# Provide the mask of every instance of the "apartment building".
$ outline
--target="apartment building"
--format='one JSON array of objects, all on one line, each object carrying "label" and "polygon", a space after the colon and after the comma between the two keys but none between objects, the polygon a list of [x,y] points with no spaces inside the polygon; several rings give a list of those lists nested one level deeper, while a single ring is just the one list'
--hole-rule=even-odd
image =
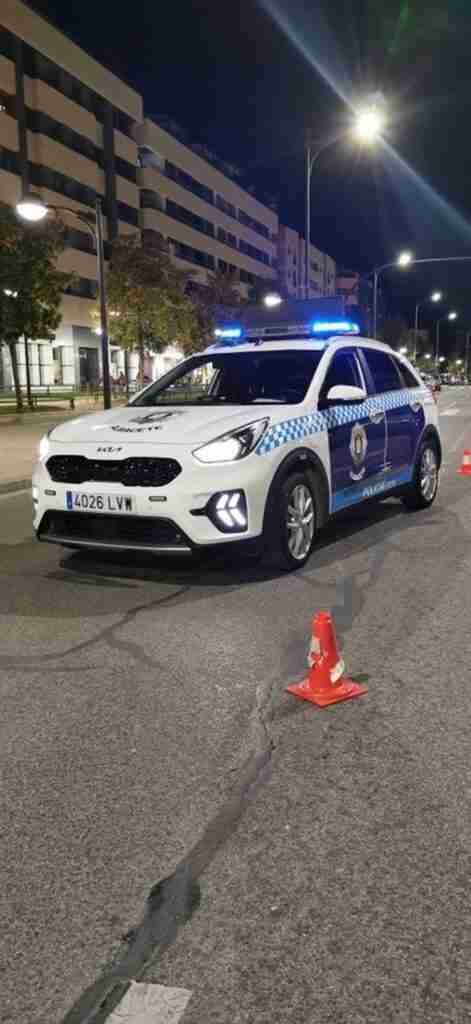
[{"label": "apartment building", "polygon": [[[290,297],[304,298],[306,289],[306,241],[293,229],[280,224],[279,233],[278,261],[280,286],[286,295]],[[309,258],[309,286],[310,298],[336,295],[336,265],[334,260],[328,255],[322,252],[314,245],[310,243]]]},{"label": "apartment building", "polygon": [[[137,180],[138,149],[134,137],[134,125],[142,120],[141,97],[20,0],[3,0],[0,9],[0,201],[13,206],[28,188],[40,193],[45,202],[79,211],[93,210],[97,194],[103,200],[106,246],[119,233],[139,230],[140,201]],[[61,323],[54,345],[38,342],[30,343],[30,364],[33,385],[52,384],[57,379],[67,385],[100,377],[99,337],[92,331],[91,311],[96,293],[96,260],[90,235],[74,217],[64,217],[69,228],[68,247],[59,260],[59,268],[76,273],[75,284],[63,298]],[[0,371],[0,385],[11,382],[5,348]],[[25,377],[23,345],[18,347],[21,378]]]},{"label": "apartment building", "polygon": [[[94,209],[96,196],[101,197],[105,224],[105,259],[109,254],[109,243],[126,232],[142,232],[144,238],[163,237],[176,264],[191,274],[190,288],[204,287],[210,271],[234,269],[241,297],[247,299],[255,285],[280,286],[288,297],[304,297],[306,243],[293,229],[279,226],[277,213],[259,201],[210,158],[143,115],[143,98],[21,0],[0,0],[0,202],[14,206],[25,191],[34,190],[50,205],[88,213]],[[92,311],[96,301],[96,258],[90,234],[72,214],[62,214],[68,226],[68,247],[59,259],[59,269],[75,272],[74,284],[62,298],[62,320],[54,342],[29,342],[29,361],[33,386],[61,383],[67,386],[95,382],[102,376],[100,339],[93,330]],[[311,244],[309,257],[311,297],[335,294],[335,262]],[[181,356],[173,347],[149,360],[148,373],[156,375],[171,367]],[[3,345],[0,349],[0,387],[12,385],[8,352]],[[119,375],[125,362],[122,351],[111,345],[112,375]],[[24,345],[17,346],[21,383],[26,382]],[[131,356],[131,374],[137,374],[137,357]]]},{"label": "apartment building", "polygon": [[178,266],[190,272],[196,285],[204,285],[207,280],[207,272],[219,269],[236,271],[240,296],[246,298],[257,281],[274,282],[277,276],[278,217],[275,213],[189,147],[153,121],[147,119],[135,129],[141,167],[138,173],[138,181],[141,191],[141,226],[145,237],[161,236],[168,242],[172,256]]}]

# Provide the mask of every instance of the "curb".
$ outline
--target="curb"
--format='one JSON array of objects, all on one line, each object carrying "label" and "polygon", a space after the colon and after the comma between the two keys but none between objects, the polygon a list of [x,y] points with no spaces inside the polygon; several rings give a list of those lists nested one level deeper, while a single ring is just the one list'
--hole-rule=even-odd
[{"label": "curb", "polygon": [[15,481],[4,483],[0,483],[0,496],[13,493],[31,489],[31,479],[27,479],[25,480]]}]

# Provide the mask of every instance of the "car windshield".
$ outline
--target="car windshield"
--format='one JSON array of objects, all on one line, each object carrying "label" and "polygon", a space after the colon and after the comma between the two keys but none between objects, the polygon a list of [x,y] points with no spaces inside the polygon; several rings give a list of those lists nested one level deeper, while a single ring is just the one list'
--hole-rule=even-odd
[{"label": "car windshield", "polygon": [[323,353],[319,350],[267,351],[263,352],[256,350],[252,352],[215,354],[208,353],[190,358],[149,387],[145,392],[130,404],[139,406],[184,405],[240,405],[297,404],[303,401]]}]

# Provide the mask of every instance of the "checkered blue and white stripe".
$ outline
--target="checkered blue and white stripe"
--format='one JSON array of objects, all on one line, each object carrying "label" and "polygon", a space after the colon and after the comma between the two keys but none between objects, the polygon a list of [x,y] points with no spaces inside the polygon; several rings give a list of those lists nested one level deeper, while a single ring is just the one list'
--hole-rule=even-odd
[{"label": "checkered blue and white stripe", "polygon": [[319,411],[273,424],[262,439],[256,450],[257,455],[265,455],[285,444],[295,441],[299,441],[317,433],[323,432],[338,426],[356,422],[380,412],[385,412],[421,401],[425,398],[423,389],[416,389],[405,389],[367,398],[363,403],[341,404],[323,411]]}]

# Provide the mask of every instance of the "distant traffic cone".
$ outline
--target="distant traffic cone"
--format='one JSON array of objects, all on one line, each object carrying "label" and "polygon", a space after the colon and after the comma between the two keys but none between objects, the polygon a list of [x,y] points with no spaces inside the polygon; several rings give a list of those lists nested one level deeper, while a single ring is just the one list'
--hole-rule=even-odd
[{"label": "distant traffic cone", "polygon": [[458,472],[461,475],[471,475],[471,450],[467,449],[469,450],[464,450],[462,464]]},{"label": "distant traffic cone", "polygon": [[307,677],[301,683],[290,685],[287,691],[302,699],[307,700],[321,707],[356,697],[367,692],[367,687],[354,682],[344,675],[345,665],[338,652],[333,622],[330,613],[321,611],[317,613],[313,620],[311,645],[308,659],[310,666],[310,671]]}]

